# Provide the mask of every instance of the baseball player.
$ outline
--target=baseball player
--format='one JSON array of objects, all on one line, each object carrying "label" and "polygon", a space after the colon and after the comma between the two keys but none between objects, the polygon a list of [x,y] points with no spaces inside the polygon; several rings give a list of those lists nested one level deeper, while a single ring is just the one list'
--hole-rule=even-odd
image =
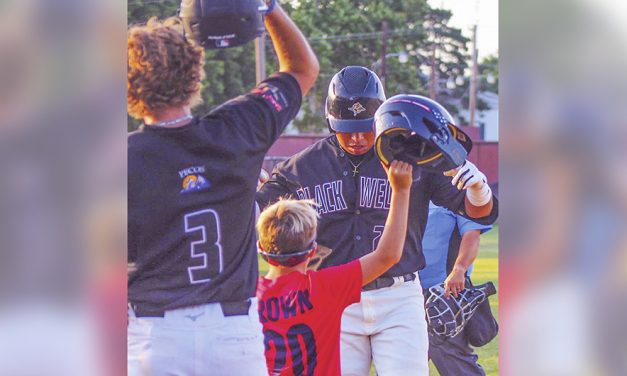
[{"label": "baseball player", "polygon": [[380,241],[374,251],[351,262],[317,271],[307,270],[307,263],[316,251],[316,237],[317,213],[310,201],[292,200],[281,200],[265,209],[261,215],[257,225],[259,236],[259,251],[270,265],[267,275],[259,278],[257,293],[259,301],[259,316],[263,324],[268,368],[270,375],[340,375],[340,352],[339,343],[341,314],[347,306],[360,300],[361,286],[372,281],[400,260],[406,233],[412,168],[407,162],[394,161],[389,168],[388,175],[392,191],[390,209]]},{"label": "baseball player", "polygon": [[[314,144],[275,167],[270,180],[259,189],[257,199],[262,208],[283,196],[315,200],[319,205],[317,210],[320,217],[317,239],[318,245],[330,249],[330,254],[321,264],[321,268],[344,264],[370,253],[377,245],[381,237],[390,205],[390,186],[384,170],[373,149],[375,137],[373,130],[374,114],[385,98],[379,78],[371,71],[363,67],[350,66],[343,69],[333,77],[329,86],[326,108],[327,122],[334,134]],[[491,192],[482,179],[483,174],[469,161],[461,168],[444,174],[415,170],[416,180],[412,185],[407,238],[401,260],[381,276],[363,287],[361,301],[348,307],[343,314],[341,331],[341,361],[343,375],[363,375],[369,373],[372,360],[379,375],[428,375],[428,343],[422,291],[416,272],[424,266],[421,242],[427,219],[429,200],[465,215],[478,218],[485,224],[496,220],[497,206]],[[439,111],[440,106],[433,105],[433,111]]]},{"label": "baseball player", "polygon": [[188,40],[173,21],[160,22],[153,19],[143,26],[132,27],[128,33],[128,110],[130,115],[144,121],[144,126],[128,137],[128,260],[136,265],[128,280],[129,317],[128,334],[128,375],[266,375],[262,332],[258,317],[255,290],[258,274],[254,225],[254,195],[264,155],[299,109],[302,95],[308,92],[317,77],[318,62],[302,33],[277,4],[265,18],[265,25],[276,48],[280,69],[248,93],[228,101],[201,118],[190,115],[190,110],[199,97],[204,57],[204,50]]},{"label": "baseball player", "polygon": [[[430,203],[428,220],[422,243],[422,247],[426,262],[425,268],[419,271],[420,280],[427,296],[429,288],[444,282],[445,286],[445,296],[456,295],[466,287],[465,282],[479,251],[480,234],[490,230],[492,226],[477,223],[454,213],[447,209]],[[484,376],[485,372],[477,361],[478,357],[470,346],[463,329],[461,333],[454,337],[445,339],[429,337],[429,355],[441,376],[468,375],[477,375]],[[449,273],[448,264],[453,260]]]}]

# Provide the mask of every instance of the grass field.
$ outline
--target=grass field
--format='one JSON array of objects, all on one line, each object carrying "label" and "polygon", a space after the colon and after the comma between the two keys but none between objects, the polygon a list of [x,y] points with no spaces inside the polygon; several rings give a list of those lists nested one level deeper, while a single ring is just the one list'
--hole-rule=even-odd
[{"label": "grass field", "polygon": [[[488,281],[492,281],[498,289],[498,225],[495,228],[481,236],[481,242],[479,255],[474,267],[472,278],[474,284],[481,284]],[[483,367],[488,376],[498,376],[498,336],[491,342],[482,348],[476,349],[479,356],[479,362]],[[498,321],[498,295],[490,296],[490,303],[493,312]],[[261,276],[267,272],[267,265],[261,258],[259,262]],[[436,369],[430,363],[430,375],[439,375]],[[374,368],[370,370],[372,376],[376,375]]]},{"label": "grass field", "polygon": [[[482,235],[481,238],[480,251],[471,276],[474,284],[481,284],[491,280],[497,288],[497,293],[499,288],[498,281],[498,226],[495,226],[492,230]],[[498,376],[498,336],[485,346],[477,349],[476,351],[479,356],[479,362],[483,367],[488,376]],[[494,316],[498,319],[498,294],[490,297],[490,303]],[[438,373],[431,364],[430,375],[438,375]]]}]

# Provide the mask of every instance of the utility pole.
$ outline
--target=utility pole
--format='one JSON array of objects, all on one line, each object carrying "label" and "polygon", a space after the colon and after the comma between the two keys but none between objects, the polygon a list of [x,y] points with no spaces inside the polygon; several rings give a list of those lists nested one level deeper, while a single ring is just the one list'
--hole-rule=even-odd
[{"label": "utility pole", "polygon": [[471,74],[470,84],[469,105],[469,126],[475,126],[475,110],[476,106],[477,84],[477,77],[478,73],[477,62],[477,25],[475,24],[472,30],[472,51]]},{"label": "utility pole", "polygon": [[382,21],[382,39],[381,62],[381,75],[380,79],[383,87],[384,93],[386,89],[386,65],[387,43],[388,25],[387,21]]},{"label": "utility pole", "polygon": [[256,67],[256,82],[259,83],[266,78],[265,68],[266,62],[265,47],[265,32],[262,35],[255,39],[255,45]]},{"label": "utility pole", "polygon": [[429,95],[431,99],[436,100],[436,86],[437,80],[436,57],[436,46],[435,39],[432,43],[431,65],[430,81],[429,90]]}]

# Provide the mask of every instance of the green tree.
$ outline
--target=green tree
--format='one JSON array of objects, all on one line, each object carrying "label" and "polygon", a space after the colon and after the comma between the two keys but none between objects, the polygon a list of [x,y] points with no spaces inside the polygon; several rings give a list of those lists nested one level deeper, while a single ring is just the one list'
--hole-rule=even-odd
[{"label": "green tree", "polygon": [[[453,113],[457,113],[457,102],[468,94],[468,82],[466,81],[461,85],[454,88],[447,88],[446,83],[454,80],[459,76],[463,76],[464,72],[468,65],[469,56],[467,46],[469,39],[463,36],[461,30],[448,25],[452,14],[449,10],[441,9],[430,9],[425,17],[423,26],[427,34],[427,38],[421,45],[419,50],[424,66],[428,66],[430,71],[434,66],[436,76],[435,99]],[[423,76],[424,81],[430,81],[430,77]]]},{"label": "green tree", "polygon": [[400,93],[425,91],[418,75],[420,60],[417,48],[425,37],[422,25],[422,19],[429,9],[426,0],[369,0],[365,1],[345,0],[292,1],[289,5],[290,15],[308,38],[321,63],[320,76],[306,101],[300,118],[294,122],[300,131],[321,131],[327,128],[324,119],[324,107],[328,85],[333,75],[342,68],[349,65],[359,65],[371,68],[380,59],[382,51],[382,21],[388,22],[387,53],[397,53],[403,51],[409,54],[409,61],[402,65],[397,58],[389,58],[386,62],[386,93],[388,97]]},{"label": "green tree", "polygon": [[[307,37],[320,62],[320,76],[311,91],[303,100],[302,111],[294,123],[301,132],[319,132],[327,129],[324,119],[324,105],[330,80],[337,71],[348,65],[360,65],[375,69],[380,73],[380,64],[375,64],[382,56],[382,25],[385,20],[388,24],[387,43],[387,54],[404,51],[410,57],[404,65],[395,57],[389,57],[386,61],[386,93],[388,97],[401,93],[411,93],[428,95],[428,81],[422,76],[420,68],[430,64],[430,52],[435,44],[439,52],[438,75],[443,77],[454,72],[463,72],[466,56],[466,40],[458,29],[451,28],[447,24],[451,15],[449,11],[431,9],[425,0],[294,0],[282,2],[284,8]],[[249,43],[243,46],[222,50],[208,50],[206,54],[206,76],[202,90],[203,104],[193,109],[196,115],[204,114],[217,105],[253,87],[255,83],[255,68],[254,43]],[[179,0],[128,0],[128,24],[142,23],[154,16],[161,18],[177,15]],[[274,71],[278,66],[271,40],[266,36],[266,69],[268,74]],[[129,129],[133,129],[140,123],[129,118]],[[443,94],[439,100],[446,99]]]},{"label": "green tree", "polygon": [[[478,67],[478,72],[483,78],[480,85],[480,90],[493,92],[498,94],[499,72],[499,61],[498,56],[494,55],[490,55],[483,58]],[[495,79],[493,83],[488,82],[487,77],[491,76]]]}]

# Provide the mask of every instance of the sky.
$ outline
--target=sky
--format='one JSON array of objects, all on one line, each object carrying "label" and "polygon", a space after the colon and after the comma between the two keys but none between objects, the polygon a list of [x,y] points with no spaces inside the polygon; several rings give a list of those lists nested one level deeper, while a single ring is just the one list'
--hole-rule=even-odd
[{"label": "sky", "polygon": [[468,38],[472,37],[471,27],[476,21],[477,25],[477,41],[479,61],[485,56],[494,54],[498,55],[498,0],[428,0],[429,5],[433,7],[448,9],[452,11],[452,17],[450,21],[451,26],[461,29],[463,34]]}]

